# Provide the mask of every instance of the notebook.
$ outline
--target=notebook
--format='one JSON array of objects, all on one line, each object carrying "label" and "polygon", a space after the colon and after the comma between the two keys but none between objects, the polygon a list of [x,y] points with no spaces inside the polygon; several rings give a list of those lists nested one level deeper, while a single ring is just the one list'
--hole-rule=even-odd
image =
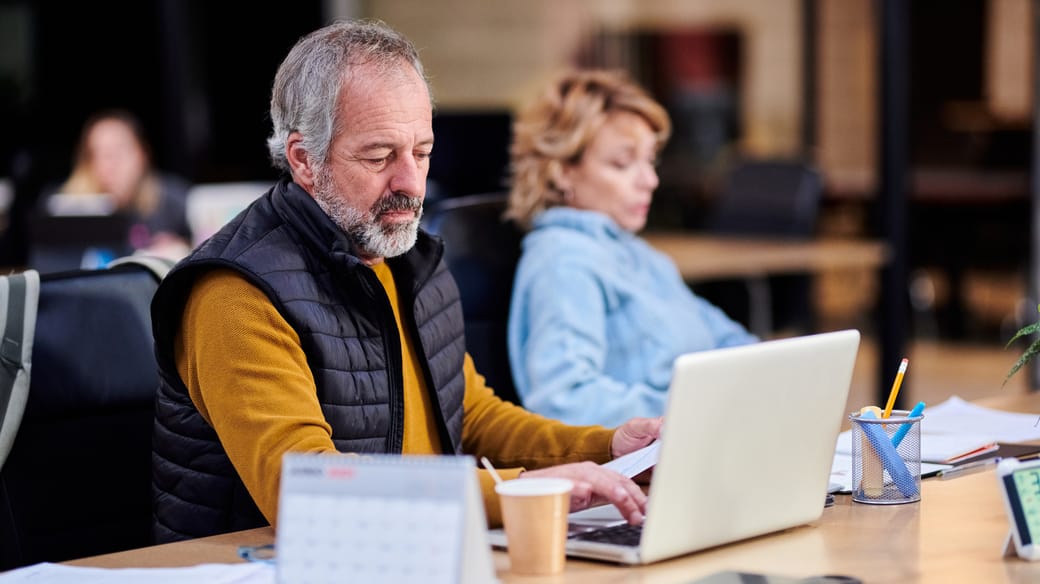
[{"label": "notebook", "polygon": [[[844,330],[682,355],[676,360],[644,525],[633,531],[611,505],[572,514],[567,556],[629,564],[649,563],[817,521],[823,512],[836,440],[841,427],[860,338],[858,331]],[[609,532],[631,532],[636,541],[623,545],[601,541]],[[489,540],[500,548],[506,544],[503,530],[491,530]]]}]

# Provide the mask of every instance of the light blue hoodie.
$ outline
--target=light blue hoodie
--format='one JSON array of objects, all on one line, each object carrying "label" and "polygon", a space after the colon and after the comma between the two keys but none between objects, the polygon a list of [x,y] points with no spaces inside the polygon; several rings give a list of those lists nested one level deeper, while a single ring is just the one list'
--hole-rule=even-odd
[{"label": "light blue hoodie", "polygon": [[511,368],[519,395],[527,409],[572,424],[620,425],[632,417],[663,415],[674,358],[683,353],[751,343],[759,340],[713,305],[692,293],[669,258],[636,236],[623,230],[604,213],[556,206],[536,216],[532,231],[525,238],[513,290],[508,335]]}]

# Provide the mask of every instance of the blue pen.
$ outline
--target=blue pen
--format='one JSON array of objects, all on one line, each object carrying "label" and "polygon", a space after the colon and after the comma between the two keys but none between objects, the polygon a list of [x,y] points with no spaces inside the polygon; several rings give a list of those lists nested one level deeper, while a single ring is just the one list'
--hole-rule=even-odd
[{"label": "blue pen", "polygon": [[[898,447],[905,436],[909,432],[911,425],[910,423],[905,423],[899,427],[892,437],[891,441],[894,447]],[[925,402],[918,402],[908,414],[908,418],[916,417],[920,415],[925,407]]]}]

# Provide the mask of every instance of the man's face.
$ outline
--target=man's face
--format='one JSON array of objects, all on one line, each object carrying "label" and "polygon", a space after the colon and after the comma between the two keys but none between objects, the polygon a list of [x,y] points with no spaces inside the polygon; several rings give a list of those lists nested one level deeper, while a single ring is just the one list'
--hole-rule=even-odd
[{"label": "man's face", "polygon": [[357,68],[343,90],[338,105],[338,132],[330,146],[328,162],[317,168],[311,194],[331,219],[353,239],[365,261],[372,263],[405,253],[414,245],[421,215],[433,138],[430,98],[425,83],[411,67],[404,66],[382,74],[369,65]]}]

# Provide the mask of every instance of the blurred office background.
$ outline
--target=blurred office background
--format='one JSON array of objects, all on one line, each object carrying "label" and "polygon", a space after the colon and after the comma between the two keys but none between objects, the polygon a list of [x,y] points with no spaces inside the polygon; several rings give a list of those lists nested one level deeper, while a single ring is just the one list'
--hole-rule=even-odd
[{"label": "blurred office background", "polygon": [[[481,0],[303,0],[296,2],[111,1],[49,3],[0,0],[0,267],[22,266],[28,244],[23,218],[45,186],[67,175],[77,132],[90,112],[113,106],[129,108],[144,120],[159,165],[198,184],[274,180],[265,149],[270,82],[281,59],[299,36],[337,17],[378,17],[409,36],[419,48],[435,93],[437,146],[430,178],[431,198],[446,198],[502,189],[512,113],[558,70],[574,65],[625,67],[670,110],[676,129],[660,165],[661,182],[649,228],[697,231],[715,206],[734,165],[747,160],[799,161],[819,171],[822,189],[812,237],[885,237],[887,212],[882,200],[883,7],[898,4],[879,0],[543,0],[492,3]],[[898,204],[905,212],[905,244],[900,250],[906,348],[912,363],[907,385],[971,397],[997,392],[1016,354],[1002,347],[1018,325],[1037,316],[1028,288],[1031,233],[1030,159],[1033,155],[1034,5],[1030,0],[913,0],[899,10],[908,45],[893,61],[905,67],[906,173]],[[811,280],[813,328],[823,330],[852,326],[865,332],[864,364],[857,369],[857,382],[869,393],[879,384],[875,341],[880,333],[881,276],[875,268],[816,274]],[[1028,377],[1017,376],[1005,391],[1024,390]]]}]

